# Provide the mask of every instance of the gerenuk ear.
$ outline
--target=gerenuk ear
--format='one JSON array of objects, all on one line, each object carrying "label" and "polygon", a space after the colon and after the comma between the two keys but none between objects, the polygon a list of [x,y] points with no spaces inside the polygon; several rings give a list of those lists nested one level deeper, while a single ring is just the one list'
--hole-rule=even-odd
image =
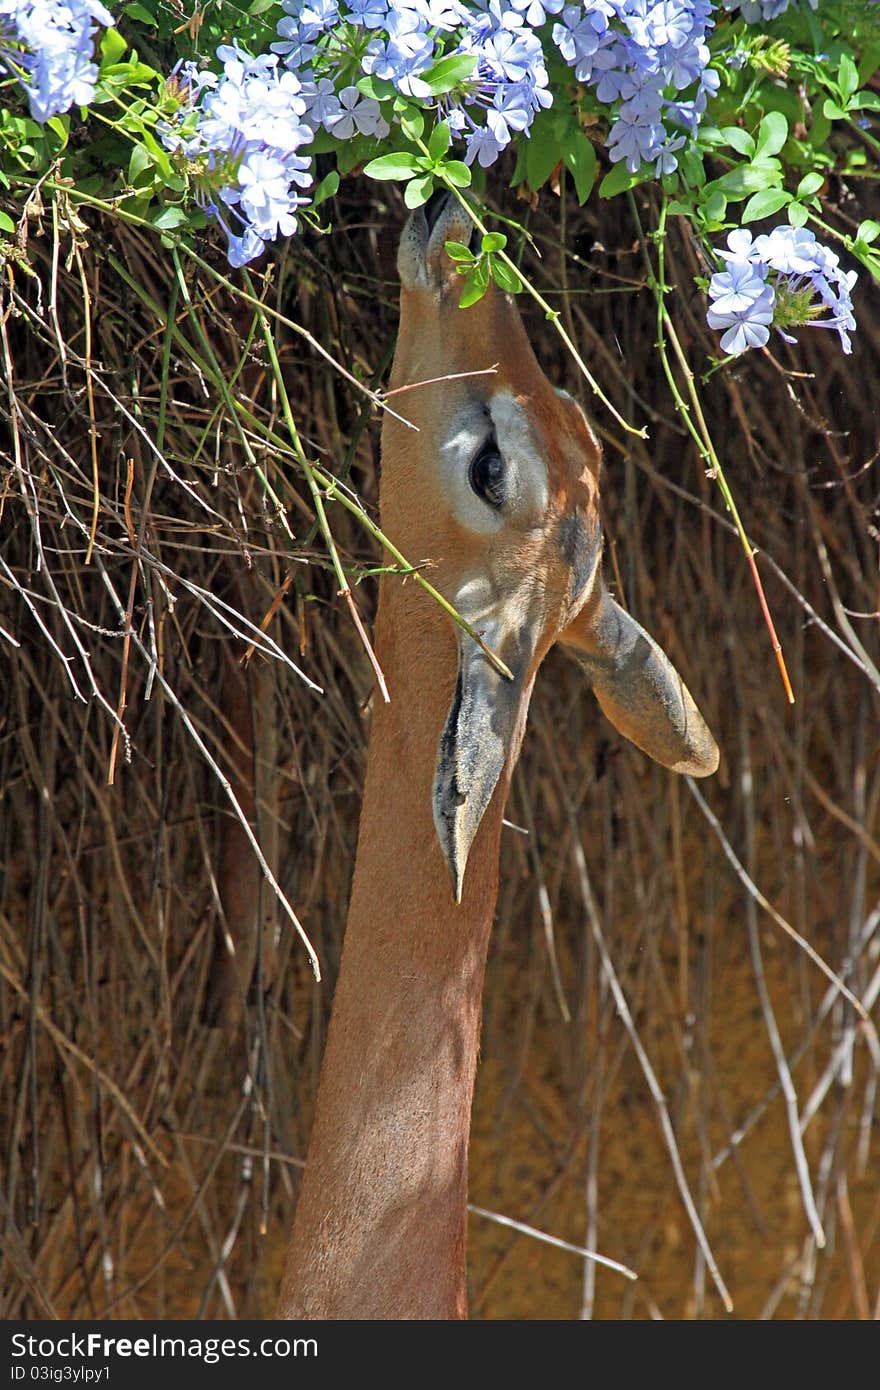
[{"label": "gerenuk ear", "polygon": [[530,648],[516,662],[512,660],[513,680],[499,674],[469,636],[459,632],[459,673],[453,700],[439,746],[433,789],[433,812],[435,826],[450,873],[456,902],[461,902],[465,872],[470,850],[508,757],[517,753],[533,682],[525,679]]},{"label": "gerenuk ear", "polygon": [[719,762],[719,748],[680,675],[650,635],[614,601],[603,586],[598,601],[590,603],[559,639],[575,649],[575,653],[589,680],[603,712],[617,730],[658,763],[678,773],[699,777],[715,773]]}]

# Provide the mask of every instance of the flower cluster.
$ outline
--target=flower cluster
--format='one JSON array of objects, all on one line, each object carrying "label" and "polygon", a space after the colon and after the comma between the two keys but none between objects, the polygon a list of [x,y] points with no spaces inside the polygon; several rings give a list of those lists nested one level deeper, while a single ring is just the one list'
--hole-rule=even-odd
[{"label": "flower cluster", "polygon": [[768,234],[752,238],[752,232],[742,228],[728,235],[727,249],[718,252],[728,268],[712,276],[709,286],[710,306],[706,317],[711,328],[724,331],[721,341],[722,349],[734,356],[767,343],[771,324],[788,343],[796,341],[785,329],[807,325],[837,330],[844,353],[851,353],[850,332],[856,329],[850,294],[857,278],[856,272],[841,270],[838,255],[820,243],[811,231],[782,224]]},{"label": "flower cluster", "polygon": [[502,0],[490,0],[485,10],[472,10],[455,52],[474,58],[475,68],[466,85],[466,102],[446,102],[445,113],[454,133],[466,139],[465,161],[489,167],[518,133],[528,133],[536,113],[552,104],[543,47],[531,24],[544,22],[547,12],[553,13],[561,9],[561,0],[511,0],[506,6]]},{"label": "flower cluster", "polygon": [[[793,2],[797,4],[797,0],[722,0],[725,10],[739,13],[749,23],[774,20],[785,12]],[[817,10],[818,0],[807,0],[813,10]]]},{"label": "flower cluster", "polygon": [[[312,82],[319,71],[326,80],[356,62],[362,74],[390,82],[401,95],[415,99],[430,97],[431,89],[424,76],[438,57],[463,56],[473,58],[473,70],[465,84],[466,100],[443,99],[437,104],[455,134],[465,140],[467,162],[489,166],[518,132],[528,131],[536,111],[551,104],[544,51],[533,27],[563,8],[563,0],[488,0],[484,3],[466,5],[457,0],[367,0],[281,0],[287,15],[278,24],[279,41],[271,45],[289,68]],[[346,138],[338,129],[330,133]]]},{"label": "flower cluster", "polygon": [[[708,100],[719,89],[719,74],[710,67],[708,41],[719,5],[713,0],[377,0],[281,0],[285,12],[270,52],[254,58],[236,46],[217,49],[222,75],[186,66],[177,81],[185,95],[176,122],[164,132],[165,143],[189,160],[201,207],[224,228],[232,266],[247,264],[278,236],[294,234],[314,176],[308,145],[317,137],[385,139],[401,108],[388,95],[423,104],[464,144],[464,162],[489,168],[518,135],[528,135],[537,113],[552,104],[546,54],[556,52],[609,112],[608,157],[636,174],[651,165],[657,177],[676,170],[679,152],[696,133]],[[782,227],[753,241],[750,231],[733,232],[722,255],[727,267],[711,277],[708,322],[723,332],[722,348],[733,355],[767,343],[772,326],[781,332],[808,324],[837,329],[845,352],[854,323],[850,292],[856,276],[840,270],[836,256],[804,229]],[[724,7],[761,20],[783,12],[790,0],[724,0]],[[456,76],[439,82],[434,71],[439,60],[451,60]]]},{"label": "flower cluster", "polygon": [[93,98],[99,71],[94,61],[94,38],[99,26],[113,26],[113,17],[99,0],[17,0],[0,0],[0,64],[21,82],[27,94],[31,114],[36,121],[44,123],[52,116],[66,112],[72,105],[87,106]]},{"label": "flower cluster", "polygon": [[[713,0],[587,0],[582,4],[566,5],[553,29],[553,40],[579,80],[593,86],[600,102],[618,105],[607,143],[612,162],[624,161],[633,174],[645,163],[654,163],[656,176],[675,171],[678,151],[685,144],[686,134],[694,135],[709,98],[719,89],[720,77],[709,66],[707,39],[713,25]],[[695,94],[686,100],[679,95],[692,86]]]},{"label": "flower cluster", "polygon": [[[285,12],[271,53],[255,59],[235,48],[217,50],[225,69],[221,78],[189,67],[183,75],[191,94],[166,141],[198,163],[200,202],[225,229],[233,265],[252,260],[275,235],[297,229],[296,211],[306,200],[300,191],[310,184],[310,161],[297,152],[321,128],[338,140],[389,134],[389,127],[378,102],[361,94],[356,83],[364,75],[389,83],[404,98],[433,101],[436,113],[465,144],[465,163],[489,167],[519,134],[528,134],[537,113],[552,104],[544,45],[552,41],[578,81],[594,87],[599,100],[615,110],[607,147],[612,161],[624,160],[633,173],[651,161],[657,174],[672,172],[688,132],[693,133],[719,78],[708,67],[707,35],[712,26],[712,0],[505,0],[281,0]],[[439,58],[466,59],[464,79],[435,98],[427,75]]]},{"label": "flower cluster", "polygon": [[[337,92],[332,80],[305,69],[297,73],[283,67],[279,53],[267,53],[254,58],[236,44],[216,50],[224,68],[220,76],[188,63],[177,76],[177,88],[185,95],[175,122],[163,131],[164,144],[189,159],[200,205],[225,230],[230,263],[237,268],[255,259],[276,236],[298,232],[298,210],[310,202],[304,192],[313,182],[312,158],[301,151],[321,128],[343,141],[359,134],[383,138],[391,130],[376,101],[365,97],[352,85]],[[314,0],[307,14],[334,9],[323,0]]]},{"label": "flower cluster", "polygon": [[[478,0],[466,5],[455,0],[282,0],[286,15],[278,24],[279,41],[272,45],[293,72],[334,76],[347,64],[358,62],[362,72],[390,82],[402,95],[418,99],[431,95],[425,75],[438,57],[472,57],[474,68],[454,98],[441,99],[439,107],[455,135],[465,140],[465,161],[489,167],[517,134],[528,133],[537,111],[552,105],[544,43],[552,42],[580,82],[595,88],[599,101],[616,108],[608,144],[612,161],[624,160],[634,173],[646,162],[654,163],[657,174],[674,171],[687,132],[694,133],[709,96],[718,89],[719,76],[708,67],[707,37],[712,27],[713,0],[582,0],[574,5],[563,0]],[[686,101],[682,95],[689,87],[695,90]]]},{"label": "flower cluster", "polygon": [[270,54],[254,58],[237,47],[222,46],[217,53],[224,66],[221,75],[200,71],[188,63],[176,78],[185,99],[175,124],[162,133],[166,147],[181,152],[192,164],[198,202],[221,226],[227,235],[229,263],[238,267],[252,260],[280,233],[287,236],[298,231],[297,210],[309,200],[301,192],[312,183],[311,160],[298,152],[313,138],[313,130],[305,121],[307,104],[299,78],[279,69],[278,59]]}]

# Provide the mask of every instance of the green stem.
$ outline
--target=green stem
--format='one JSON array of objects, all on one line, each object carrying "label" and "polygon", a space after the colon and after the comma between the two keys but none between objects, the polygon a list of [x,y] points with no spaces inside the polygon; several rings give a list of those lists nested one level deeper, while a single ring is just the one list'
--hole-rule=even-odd
[{"label": "green stem", "polygon": [[[634,199],[630,191],[627,195],[638,231],[649,282],[654,291],[657,308],[657,345],[666,379],[680,414],[703,459],[708,465],[709,474],[717,483],[731,516],[749,565],[789,703],[794,703],[794,696],[784,659],[755,560],[756,549],[750,542],[705,419],[694,376],[685,356],[677,332],[665,306],[665,297],[669,289],[665,281],[665,243],[668,208],[667,197],[663,196],[658,224],[654,239],[657,249],[657,271],[655,277],[646,248],[644,234]],[[690,404],[683,398],[670,363],[666,344],[668,338],[686,383]]]},{"label": "green stem", "polygon": [[218,386],[230,416],[234,420],[239,439],[250,465],[254,469],[273,505],[276,518],[290,540],[294,539],[283,504],[257,460],[250,443],[240,423],[235,405],[235,400],[211,345],[195,312],[176,249],[173,249],[172,256],[178,283],[185,301],[191,312],[189,316],[203,350],[214,369],[213,376]]},{"label": "green stem", "polygon": [[412,565],[372,520],[358,503],[351,499],[341,488],[337,480],[316,467],[313,476],[326,490],[328,495],[333,497],[347,510],[358,519],[360,523],[394,558],[398,566],[398,572],[411,577],[438,603],[441,608],[459,627],[469,635],[501,674],[512,680],[513,674],[509,667],[488,647],[477,630],[463,618],[448,600],[422,575],[417,567]]},{"label": "green stem", "polygon": [[[251,319],[238,361],[229,379],[228,386],[231,393],[249,357],[258,324],[255,315]],[[192,461],[196,462],[200,457],[210,434],[223,408],[222,403],[217,403],[214,408],[200,435],[192,455]]]},{"label": "green stem", "polygon": [[179,290],[176,279],[171,286],[163,342],[160,381],[160,392],[155,442],[158,452],[163,453],[166,421],[167,416],[168,386],[170,374],[170,359],[173,336],[171,327],[175,324]]},{"label": "green stem", "polygon": [[326,516],[322,497],[316,481],[313,468],[306,455],[302,445],[289,400],[272,334],[261,301],[256,297],[249,273],[244,269],[243,278],[253,299],[263,338],[270,360],[273,374],[287,428],[296,458],[306,479],[319,525],[338,580],[340,596],[348,596],[350,590]]}]

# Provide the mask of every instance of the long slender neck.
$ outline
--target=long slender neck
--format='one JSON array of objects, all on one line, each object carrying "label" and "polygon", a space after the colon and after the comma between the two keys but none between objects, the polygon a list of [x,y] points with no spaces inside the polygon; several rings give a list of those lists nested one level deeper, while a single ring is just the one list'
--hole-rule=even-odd
[{"label": "long slender neck", "polygon": [[383,587],[376,633],[377,654],[391,689],[391,705],[375,704],[353,890],[305,1175],[296,1214],[279,1309],[280,1317],[403,1319],[466,1317],[465,1261],[468,1136],[481,1017],[482,988],[488,940],[497,894],[498,844],[509,775],[504,774],[471,851],[462,905],[456,906],[433,824],[431,794],[437,747],[452,697],[457,671],[455,640],[430,602],[400,582]]}]

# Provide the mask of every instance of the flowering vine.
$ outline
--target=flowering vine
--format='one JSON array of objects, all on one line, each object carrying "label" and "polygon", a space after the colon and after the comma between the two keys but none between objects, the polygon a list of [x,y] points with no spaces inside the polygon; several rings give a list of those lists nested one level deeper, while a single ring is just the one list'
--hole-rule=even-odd
[{"label": "flowering vine", "polygon": [[[129,107],[115,123],[133,143],[123,204],[162,228],[198,229],[194,209],[221,228],[233,268],[253,262],[274,241],[297,234],[350,170],[364,166],[368,177],[401,181],[410,208],[426,201],[436,187],[476,188],[506,151],[515,151],[514,180],[534,192],[566,170],[582,203],[600,175],[599,195],[614,196],[645,180],[660,180],[669,210],[689,219],[708,256],[721,263],[709,279],[707,320],[731,356],[766,345],[774,328],[790,343],[799,327],[832,327],[847,353],[855,323],[851,293],[857,277],[804,223],[820,219],[825,172],[835,166],[831,131],[860,133],[847,147],[842,172],[857,176],[867,153],[880,153],[873,127],[880,100],[872,69],[858,55],[880,52],[880,6],[865,0],[742,0],[284,0],[272,9],[255,0],[252,18],[200,56],[183,57],[169,77],[144,63],[114,25],[120,16],[98,0],[0,0],[0,71],[26,95],[30,117],[46,130],[42,153],[24,126],[7,125],[6,141],[25,167],[69,159],[69,133],[76,108]],[[485,249],[459,262],[469,303],[494,279],[514,292],[521,282],[507,254]],[[876,275],[880,226],[869,220],[839,240]],[[136,0],[121,7],[129,28],[160,23],[165,0]],[[747,224],[782,212],[789,222],[753,240]],[[316,182],[317,159],[330,156],[331,171]],[[712,250],[718,232],[729,232],[726,250]],[[0,234],[14,225],[0,208]]]}]

